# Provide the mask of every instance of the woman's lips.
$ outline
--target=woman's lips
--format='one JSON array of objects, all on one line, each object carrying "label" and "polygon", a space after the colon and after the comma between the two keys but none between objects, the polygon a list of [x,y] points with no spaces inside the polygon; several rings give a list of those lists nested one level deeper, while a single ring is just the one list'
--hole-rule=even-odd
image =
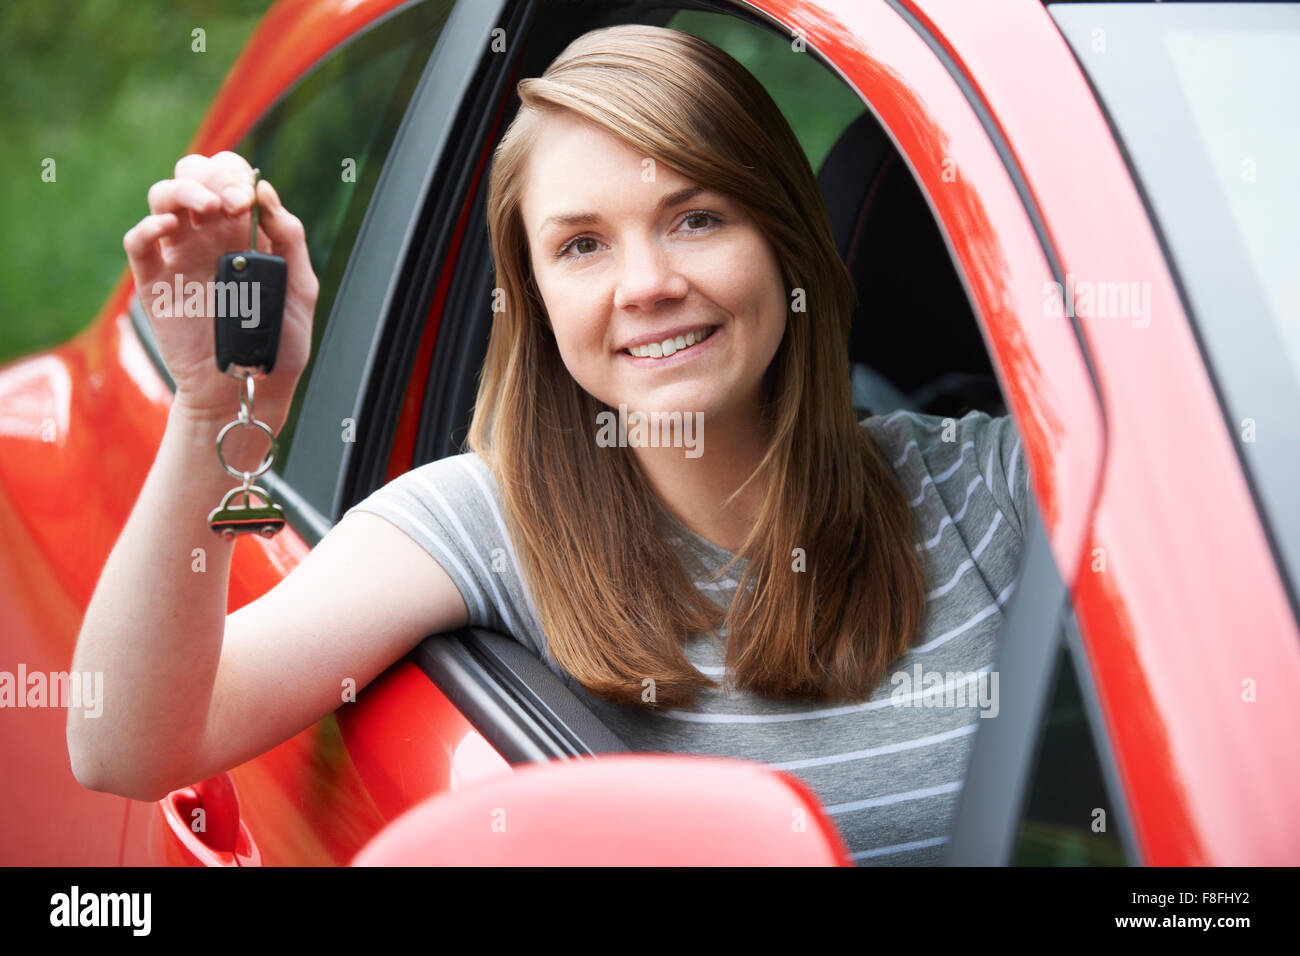
[{"label": "woman's lips", "polygon": [[697,340],[683,348],[675,348],[673,354],[657,358],[650,356],[635,356],[626,350],[620,350],[621,355],[636,366],[650,368],[654,367],[663,368],[671,367],[688,361],[712,349],[714,341],[721,331],[721,326],[703,326],[709,330],[702,340]]}]

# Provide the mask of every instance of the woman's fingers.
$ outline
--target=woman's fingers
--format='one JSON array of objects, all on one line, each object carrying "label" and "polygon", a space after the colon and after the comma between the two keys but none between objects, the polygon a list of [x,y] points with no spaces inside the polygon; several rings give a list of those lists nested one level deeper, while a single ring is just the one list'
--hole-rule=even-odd
[{"label": "woman's fingers", "polygon": [[[176,162],[176,178],[157,182],[149,190],[148,201],[151,212],[122,239],[138,283],[163,272],[164,252],[158,241],[166,236],[178,269],[193,269],[195,256],[203,257],[210,248],[222,247],[235,240],[235,230],[242,221],[244,230],[254,197],[251,166],[238,154],[226,151],[209,158],[193,153]],[[319,291],[319,283],[312,267],[302,222],[285,208],[273,186],[263,179],[258,183],[259,224],[269,243],[271,252],[284,258],[289,270],[291,299],[312,306]],[[259,247],[265,248],[267,240],[260,240]]]},{"label": "woman's fingers", "polygon": [[181,179],[161,180],[150,187],[148,194],[148,203],[151,213],[156,214],[190,212],[200,221],[210,218],[222,210],[222,199],[204,184],[192,179]]},{"label": "woman's fingers", "polygon": [[236,214],[246,211],[254,200],[252,168],[245,158],[229,150],[219,152],[210,158],[212,173],[206,183],[222,196],[227,214]]},{"label": "woman's fingers", "polygon": [[194,154],[187,155],[177,162],[175,169],[176,180],[187,179],[197,181],[219,197],[221,209],[228,215],[237,215],[247,210],[253,199],[251,166],[239,155],[230,151],[222,151],[210,157]]},{"label": "woman's fingers", "polygon": [[163,259],[159,239],[176,231],[180,224],[177,214],[172,213],[163,213],[146,216],[123,236],[123,245],[138,277],[157,274],[163,266]]}]

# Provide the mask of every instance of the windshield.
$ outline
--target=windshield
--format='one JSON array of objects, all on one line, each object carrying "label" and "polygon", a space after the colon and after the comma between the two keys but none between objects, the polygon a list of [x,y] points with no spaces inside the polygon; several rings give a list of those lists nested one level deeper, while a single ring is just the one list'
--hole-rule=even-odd
[{"label": "windshield", "polygon": [[1142,5],[1121,3],[1054,5],[1049,9],[1096,91],[1120,139],[1164,243],[1265,520],[1294,595],[1300,590],[1300,321],[1300,35],[1300,3],[1235,3]]}]

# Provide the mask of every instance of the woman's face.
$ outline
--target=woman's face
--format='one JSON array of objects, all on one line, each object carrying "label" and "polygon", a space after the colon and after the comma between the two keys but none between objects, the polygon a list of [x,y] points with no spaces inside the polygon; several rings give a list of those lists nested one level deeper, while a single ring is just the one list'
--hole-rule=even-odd
[{"label": "woman's face", "polygon": [[761,381],[784,335],[788,304],[779,266],[769,243],[740,206],[724,195],[708,191],[690,192],[696,185],[662,164],[654,163],[602,129],[565,111],[543,115],[526,172],[521,208],[532,268],[562,359],[580,387],[614,409],[624,403],[629,411],[702,412],[707,419],[754,415],[761,397]]}]

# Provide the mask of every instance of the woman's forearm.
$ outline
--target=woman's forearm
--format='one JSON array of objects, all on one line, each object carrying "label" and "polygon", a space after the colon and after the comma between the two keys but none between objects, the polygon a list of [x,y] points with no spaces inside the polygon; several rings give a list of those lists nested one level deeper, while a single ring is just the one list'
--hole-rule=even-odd
[{"label": "woman's forearm", "polygon": [[[183,781],[196,741],[201,738],[221,654],[233,544],[210,531],[206,517],[236,481],[218,465],[214,441],[222,423],[188,410],[179,402],[172,406],[158,453],[127,522],[104,567],[80,629],[72,665],[74,673],[102,673],[103,701],[100,715],[92,717],[75,708],[68,713],[67,740],[74,773],[83,785],[128,796],[151,794],[166,782]],[[265,437],[254,440],[251,429],[238,429],[226,446],[228,458],[239,467],[254,467],[257,452],[265,448]]]}]

